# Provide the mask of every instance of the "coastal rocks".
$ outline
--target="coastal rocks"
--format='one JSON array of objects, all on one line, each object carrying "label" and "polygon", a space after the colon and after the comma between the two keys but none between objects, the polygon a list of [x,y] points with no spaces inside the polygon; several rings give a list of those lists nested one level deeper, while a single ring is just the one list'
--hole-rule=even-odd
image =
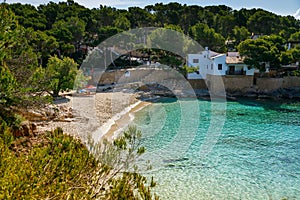
[{"label": "coastal rocks", "polygon": [[254,98],[258,97],[258,91],[256,87],[251,87],[249,88],[244,88],[242,91],[242,96],[250,98]]},{"label": "coastal rocks", "polygon": [[59,108],[59,112],[57,113],[55,113],[55,118],[52,120],[57,121],[73,121],[74,116],[73,111],[73,110],[70,106],[70,108],[66,106],[60,106]]},{"label": "coastal rocks", "polygon": [[300,99],[300,87],[295,87],[282,89],[272,90],[259,90],[254,86],[255,87],[247,88],[246,88],[242,90],[230,91],[226,91],[227,96],[238,97],[258,98],[261,99]]},{"label": "coastal rocks", "polygon": [[248,93],[257,93],[257,88],[255,87],[251,87],[249,88],[244,88],[242,91],[242,92],[247,94]]},{"label": "coastal rocks", "polygon": [[242,96],[243,96],[243,92],[238,90],[236,91],[234,91],[226,92],[227,96],[237,97]]},{"label": "coastal rocks", "polygon": [[300,92],[295,94],[294,93],[293,98],[300,99]]},{"label": "coastal rocks", "polygon": [[210,96],[209,91],[206,89],[196,89],[194,90],[197,97],[206,97]]},{"label": "coastal rocks", "polygon": [[269,95],[261,94],[262,95],[258,95],[257,98],[260,99],[273,99],[274,97]]},{"label": "coastal rocks", "polygon": [[[294,99],[300,99],[300,90],[294,88],[291,88],[287,89],[280,89],[273,91],[260,91],[256,93],[252,96],[259,98],[260,99]],[[245,95],[244,95],[244,96],[248,97]]]},{"label": "coastal rocks", "polygon": [[174,93],[166,87],[162,85],[158,84],[154,83],[156,84],[149,84],[143,85],[138,88],[137,87],[137,92],[146,92],[148,96],[149,95],[155,96],[170,97],[175,97]]},{"label": "coastal rocks", "polygon": [[22,114],[24,117],[30,121],[42,121],[47,120],[47,115],[46,117],[45,113],[42,112],[37,110],[29,110],[26,112],[22,112]]},{"label": "coastal rocks", "polygon": [[242,96],[250,98],[254,98],[258,97],[257,93],[246,93],[246,94]]},{"label": "coastal rocks", "polygon": [[18,128],[12,130],[13,134],[13,136],[17,138],[20,137],[31,136],[35,136],[36,134],[37,127],[35,123],[32,123],[28,121],[23,121],[25,122],[22,122]]},{"label": "coastal rocks", "polygon": [[[226,92],[226,96],[234,99],[237,97],[257,98],[262,99],[300,99],[300,87],[297,87],[285,89],[279,89],[274,91],[264,90],[260,90],[255,86],[249,88],[245,88],[242,90],[227,90]],[[209,90],[205,89],[196,89],[192,92],[191,92],[187,90],[182,91],[178,90],[174,90],[172,91],[165,87],[158,84],[148,84],[148,85],[141,87],[138,89],[139,93],[142,93],[141,97],[142,96],[149,96],[174,97],[195,97],[195,95],[199,98],[207,97],[211,96]]]},{"label": "coastal rocks", "polygon": [[58,120],[62,121],[65,119],[75,118],[74,117],[72,108],[68,107],[64,105],[63,106],[57,105],[49,105],[45,107],[33,110],[33,109],[25,111],[22,111],[21,113],[24,117],[30,121],[35,122]]},{"label": "coastal rocks", "polygon": [[248,88],[244,88],[240,90],[239,89],[237,90],[226,90],[226,92],[227,96],[236,97],[245,97],[254,98],[258,96],[259,94],[259,93],[256,87],[250,87]]},{"label": "coastal rocks", "polygon": [[19,128],[14,131],[15,136],[18,137],[29,136],[47,131],[53,130],[58,127],[63,127],[64,131],[68,133],[77,134],[72,123],[77,120],[75,113],[73,109],[71,99],[74,97],[69,97],[67,98],[61,98],[54,101],[54,104],[49,104],[44,107],[40,108],[35,108],[24,110],[20,110],[19,113],[24,118],[31,124],[25,124],[28,122],[23,122]]},{"label": "coastal rocks", "polygon": [[151,90],[147,85],[143,85],[139,87],[138,90],[141,91],[146,92],[150,92]]},{"label": "coastal rocks", "polygon": [[137,90],[138,93],[142,92],[141,96],[156,96],[165,97],[176,98],[174,97],[181,98],[192,98],[196,97],[209,96],[209,94],[208,90],[204,89],[194,90],[192,88],[188,88],[182,89],[180,88],[184,88],[183,84],[178,83],[175,81],[166,81],[165,85],[153,83],[154,84],[147,84],[140,87]]},{"label": "coastal rocks", "polygon": [[270,93],[269,92],[269,96],[276,97],[276,98],[293,99],[300,99],[300,87],[292,87],[294,88],[280,89],[279,89]]},{"label": "coastal rocks", "polygon": [[156,96],[167,97],[172,97],[173,98],[177,96],[172,92],[170,91],[159,90],[155,90],[151,92],[153,93],[152,94]]}]

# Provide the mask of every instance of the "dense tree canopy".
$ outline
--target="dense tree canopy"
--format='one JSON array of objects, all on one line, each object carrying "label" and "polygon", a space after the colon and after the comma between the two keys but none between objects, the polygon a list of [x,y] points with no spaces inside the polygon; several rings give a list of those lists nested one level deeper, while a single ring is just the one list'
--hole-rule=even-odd
[{"label": "dense tree canopy", "polygon": [[264,34],[268,35],[273,33],[275,32],[278,25],[278,23],[276,23],[276,19],[277,21],[278,19],[275,14],[271,13],[261,10],[260,10],[251,15],[247,22],[248,27],[250,31],[259,34]]},{"label": "dense tree canopy", "polygon": [[[112,29],[119,30],[127,30],[130,28],[134,28],[154,26],[163,27],[170,24],[179,26],[185,33],[196,37],[195,39],[208,46],[213,50],[218,51],[225,51],[226,49],[218,44],[228,39],[235,40],[234,48],[242,41],[248,38],[251,33],[264,35],[279,34],[287,40],[300,29],[300,21],[291,16],[280,16],[262,9],[244,9],[236,10],[224,5],[202,7],[198,5],[183,5],[174,2],[168,4],[158,3],[141,8],[139,7],[130,7],[126,10],[118,9],[102,5],[98,8],[89,9],[82,6],[72,0],[57,3],[51,2],[50,3],[36,7],[30,5],[12,4],[8,6],[15,13],[20,24],[26,28],[32,28],[35,30],[46,31],[47,35],[54,36],[59,43],[58,52],[63,55],[69,56],[80,62],[83,58],[78,52],[79,43],[84,44],[93,45],[104,40],[119,31],[112,31]],[[190,30],[197,24],[201,24],[206,27],[203,31],[205,35],[201,36]],[[206,39],[203,43],[202,37]],[[106,34],[105,30],[109,31]]]},{"label": "dense tree canopy", "polygon": [[297,32],[296,32],[290,35],[289,41],[298,42],[300,41],[300,31],[299,31]]},{"label": "dense tree canopy", "polygon": [[[102,5],[97,8],[89,9],[71,0],[66,1],[57,3],[51,2],[37,7],[27,4],[3,4],[14,13],[14,19],[21,31],[23,36],[19,38],[17,43],[28,45],[38,60],[37,64],[45,68],[50,57],[55,55],[60,58],[64,56],[71,57],[80,66],[88,51],[88,47],[93,47],[110,37],[125,30],[132,28],[149,27],[168,27],[174,30],[181,32],[190,36],[197,41],[203,46],[208,46],[211,50],[222,52],[238,50],[238,45],[242,42],[250,38],[250,35],[277,35],[282,37],[282,41],[273,42],[266,38],[262,40],[269,44],[275,44],[275,47],[265,47],[271,51],[273,56],[271,63],[275,65],[297,61],[297,56],[292,57],[290,52],[298,51],[284,49],[285,42],[294,41],[299,41],[299,37],[300,21],[291,16],[281,16],[262,9],[244,9],[236,10],[224,5],[202,7],[198,5],[183,5],[175,2],[167,4],[159,3],[142,8],[134,6],[124,10]],[[261,46],[261,39],[258,42],[252,41],[251,44]],[[18,50],[18,54],[21,55],[22,50]],[[24,38],[24,41],[20,42],[20,38]],[[5,51],[3,51],[0,56],[4,55]],[[165,52],[160,56],[166,56]],[[5,45],[9,43],[9,38]],[[167,57],[166,60],[172,60]]]},{"label": "dense tree canopy", "polygon": [[199,23],[191,27],[190,28],[190,35],[201,45],[205,47],[208,47],[216,51],[223,52],[225,52],[226,48],[225,47],[225,39],[221,34],[214,32],[216,31],[212,28],[209,28],[208,25],[201,23]]},{"label": "dense tree canopy", "polygon": [[45,30],[46,28],[47,21],[45,15],[37,10],[34,6],[27,4],[23,5],[19,3],[15,3],[17,4],[11,4],[10,8],[15,14],[19,23],[26,28],[30,27],[34,29],[35,30]]},{"label": "dense tree canopy", "polygon": [[[70,58],[65,57],[62,61],[54,55],[53,59],[48,59],[52,54],[56,54],[56,48],[58,48],[58,43],[55,37],[47,35],[47,32],[39,30],[35,31],[32,27],[26,28],[18,24],[17,18],[13,12],[7,8],[7,4],[0,4],[0,76],[0,120],[4,120],[9,125],[15,121],[15,111],[17,110],[41,106],[48,102],[45,93],[51,91],[53,96],[57,96],[59,92],[68,89],[73,88],[74,83],[74,79],[77,73],[77,64]],[[47,64],[43,65],[44,58]]]},{"label": "dense tree canopy", "polygon": [[[280,59],[281,55],[285,52],[285,49],[283,45],[285,44],[285,40],[281,37],[276,35],[273,35],[269,36],[264,36],[257,39],[256,40],[248,39],[242,42],[238,45],[238,49],[241,55],[246,57],[245,62],[247,64],[253,67],[256,67],[263,71],[266,69],[266,66],[270,66],[271,68],[275,68],[280,66]],[[286,63],[286,59],[284,62]]]},{"label": "dense tree canopy", "polygon": [[[28,103],[26,100],[32,97],[32,93],[36,92],[34,85],[32,82],[32,77],[35,73],[37,65],[37,57],[30,46],[28,44],[25,36],[25,31],[23,27],[19,26],[15,16],[13,12],[7,9],[5,5],[0,4],[0,9],[0,64],[1,72],[0,81],[1,85],[0,90],[0,112],[7,109],[11,106],[18,106],[23,105]],[[22,103],[19,99],[23,99]]]}]

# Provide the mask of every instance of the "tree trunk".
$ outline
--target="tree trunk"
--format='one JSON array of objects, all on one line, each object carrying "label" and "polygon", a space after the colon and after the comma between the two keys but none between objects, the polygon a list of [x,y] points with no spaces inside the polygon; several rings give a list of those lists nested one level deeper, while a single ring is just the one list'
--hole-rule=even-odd
[{"label": "tree trunk", "polygon": [[52,97],[59,97],[59,90],[54,90],[52,94]]}]

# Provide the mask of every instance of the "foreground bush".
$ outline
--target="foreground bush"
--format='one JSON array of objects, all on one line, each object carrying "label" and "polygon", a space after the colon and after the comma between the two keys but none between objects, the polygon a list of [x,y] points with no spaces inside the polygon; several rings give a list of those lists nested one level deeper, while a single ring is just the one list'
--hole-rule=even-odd
[{"label": "foreground bush", "polygon": [[[37,143],[30,147],[30,141],[23,138],[15,140],[9,145],[4,143],[4,140],[0,140],[1,151],[0,158],[0,199],[43,199],[47,198],[62,199],[81,197],[85,195],[85,191],[87,187],[87,179],[95,169],[97,165],[95,160],[81,143],[69,136],[62,134],[61,128],[48,133],[42,137],[36,138]],[[6,136],[8,131],[6,130]]]},{"label": "foreground bush", "polygon": [[[46,133],[45,135],[32,138],[13,138],[9,128],[3,122],[0,127],[0,199],[153,199],[150,191],[150,187],[146,185],[146,179],[137,173],[133,172],[122,172],[119,167],[117,172],[114,167],[95,159],[81,142],[68,135],[63,134],[61,129]],[[106,147],[119,151],[119,154],[126,155],[126,142],[131,141],[127,130],[126,135],[120,138],[114,144],[106,142]],[[103,158],[108,155],[116,154],[113,150],[110,152],[104,152],[101,154]],[[121,158],[117,157],[114,160],[116,161]],[[139,148],[140,153],[144,149]],[[129,151],[133,153],[133,148]],[[133,154],[129,155],[131,159]],[[126,165],[129,166],[127,161]]]}]

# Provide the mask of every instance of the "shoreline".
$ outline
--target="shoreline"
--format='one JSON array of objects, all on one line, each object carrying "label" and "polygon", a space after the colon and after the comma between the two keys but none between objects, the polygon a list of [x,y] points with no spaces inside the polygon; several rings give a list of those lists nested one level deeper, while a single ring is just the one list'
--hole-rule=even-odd
[{"label": "shoreline", "polygon": [[[117,92],[109,92],[107,93],[97,93],[92,96],[84,96],[66,95],[59,100],[47,106],[41,110],[33,111],[38,113],[42,116],[46,117],[47,113],[54,112],[53,110],[59,110],[60,118],[42,118],[45,120],[28,120],[37,125],[37,134],[42,134],[47,131],[52,131],[60,126],[66,134],[81,138],[82,142],[86,140],[84,132],[89,133],[95,141],[99,141],[104,138],[111,140],[115,139],[134,119],[134,113],[144,108],[152,103],[154,99],[152,98],[146,99],[142,98],[140,101],[140,96],[135,93]],[[95,105],[91,107],[93,100]],[[73,105],[75,101],[77,104]],[[69,117],[64,117],[68,115]]]},{"label": "shoreline", "polygon": [[122,114],[118,119],[114,121],[110,124],[110,128],[103,134],[103,138],[110,140],[113,140],[117,138],[122,131],[126,129],[135,118],[134,113],[139,111],[152,104],[153,103],[142,101],[140,101],[131,106],[128,106],[131,108],[126,112]]},{"label": "shoreline", "polygon": [[[79,96],[67,94],[59,100],[49,105],[41,110],[32,110],[30,114],[34,114],[30,122],[35,124],[37,128],[37,134],[41,134],[47,131],[51,131],[58,127],[61,127],[65,133],[76,137],[82,134],[80,131],[90,132],[94,139],[99,140],[99,138],[105,138],[111,140],[117,137],[119,133],[123,131],[134,119],[134,113],[144,108],[159,99],[164,98],[172,98],[165,96],[156,96],[154,93],[143,98],[141,94],[124,92],[108,92],[106,93],[97,93],[92,96]],[[236,96],[233,98],[226,98],[230,101],[237,101],[245,99],[261,101],[262,100],[275,100],[281,102],[299,102],[299,99],[293,98],[294,99],[280,98],[275,99],[263,96],[255,97]],[[76,110],[73,104],[75,97],[77,101],[81,101],[80,106],[84,107],[85,111],[93,108],[87,107],[85,101],[94,99],[96,104],[94,109],[96,116],[84,113],[80,113],[80,109]],[[92,120],[97,121],[98,125],[93,127],[88,126],[87,122]],[[202,100],[211,100],[210,96],[201,95],[196,98]],[[78,130],[78,123],[86,127],[86,129]],[[60,113],[56,113],[58,109]],[[39,117],[36,121],[35,117]],[[51,115],[49,118],[49,112]]]},{"label": "shoreline", "polygon": [[116,114],[93,132],[91,133],[94,140],[94,141],[98,142],[103,139],[106,139],[110,141],[115,139],[124,129],[126,129],[134,119],[134,113],[142,109],[151,104],[150,102],[139,101],[135,103],[130,105],[124,109],[120,112]]}]

